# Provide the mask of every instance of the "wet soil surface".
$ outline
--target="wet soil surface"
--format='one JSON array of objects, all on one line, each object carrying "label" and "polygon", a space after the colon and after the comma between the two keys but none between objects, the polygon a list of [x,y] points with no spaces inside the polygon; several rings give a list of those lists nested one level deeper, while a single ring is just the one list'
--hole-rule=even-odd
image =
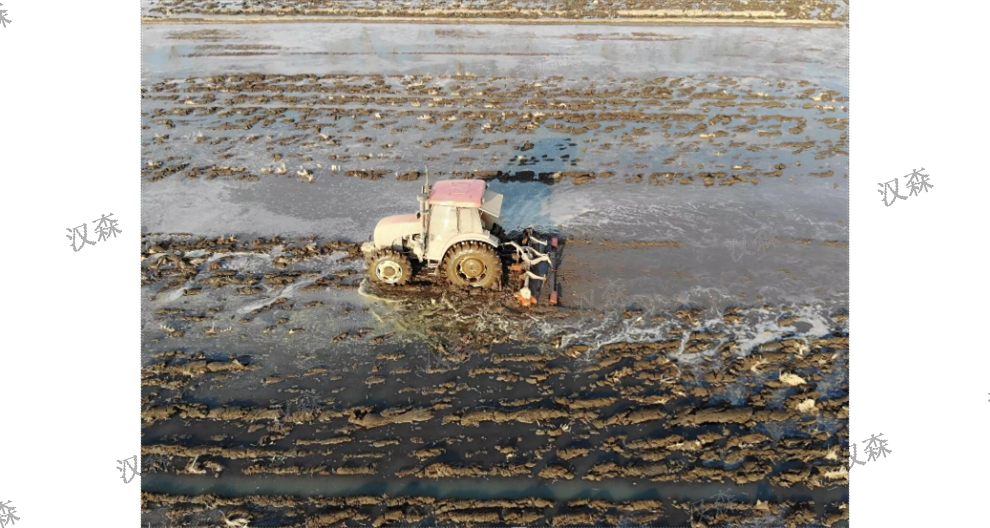
[{"label": "wet soil surface", "polygon": [[[698,296],[692,303],[671,305],[664,297],[604,295],[598,305],[518,308],[508,292],[455,292],[426,275],[407,288],[384,290],[368,286],[355,244],[309,240],[210,238],[148,236],[143,256],[144,295],[143,442],[145,505],[149,518],[192,514],[204,508],[241,507],[257,526],[308,526],[315,519],[392,524],[425,522],[475,524],[561,523],[595,525],[623,518],[632,523],[678,525],[694,515],[696,525],[766,517],[786,524],[833,523],[844,518],[848,469],[848,318],[844,312],[823,305],[747,306],[720,296]],[[392,499],[362,505],[361,492],[377,486]],[[731,490],[739,505],[709,504],[720,487]],[[267,494],[347,496],[340,499],[281,499]],[[516,496],[513,490],[538,488],[537,496]],[[214,492],[230,498],[182,496]],[[581,483],[557,490],[555,483]]]},{"label": "wet soil surface", "polygon": [[155,513],[147,515],[168,526],[222,526],[247,521],[252,526],[274,527],[383,526],[527,526],[534,525],[557,526],[663,526],[661,519],[679,517],[697,527],[732,526],[768,527],[773,526],[806,527],[835,526],[849,518],[844,503],[830,503],[824,507],[825,524],[815,523],[814,505],[804,501],[746,503],[728,500],[719,502],[717,507],[701,509],[696,504],[657,500],[612,501],[600,499],[556,500],[536,498],[520,499],[468,500],[436,499],[432,497],[396,497],[364,496],[302,499],[292,496],[250,496],[231,498],[214,495],[181,496],[147,492],[142,494],[143,505]]},{"label": "wet soil surface", "polygon": [[[805,177],[843,179],[849,175],[836,171],[835,158],[848,156],[848,98],[837,91],[810,82],[752,78],[661,78],[638,80],[599,79],[593,82],[547,78],[535,81],[479,78],[473,75],[434,76],[277,75],[259,74],[164,80],[144,90],[144,148],[149,161],[142,174],[150,182],[171,178],[258,180],[262,178],[283,178],[314,183],[319,177],[414,181],[422,177],[423,169],[409,169],[410,162],[422,160],[434,168],[434,176],[582,184],[612,178],[633,184],[726,186],[757,185],[767,178]],[[667,156],[658,160],[657,145],[665,145]]]}]

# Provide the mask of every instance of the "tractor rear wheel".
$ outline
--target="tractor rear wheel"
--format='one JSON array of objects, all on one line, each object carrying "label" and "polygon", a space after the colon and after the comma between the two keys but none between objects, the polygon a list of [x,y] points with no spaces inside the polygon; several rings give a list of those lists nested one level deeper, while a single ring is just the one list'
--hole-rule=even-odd
[{"label": "tractor rear wheel", "polygon": [[445,261],[444,271],[449,282],[456,287],[472,287],[497,289],[500,285],[502,274],[502,263],[494,248],[487,244],[474,241],[457,243],[448,252]]},{"label": "tractor rear wheel", "polygon": [[413,274],[413,269],[409,259],[397,251],[393,250],[382,250],[373,256],[368,265],[368,275],[372,281],[383,284],[394,285],[404,285],[408,283]]}]

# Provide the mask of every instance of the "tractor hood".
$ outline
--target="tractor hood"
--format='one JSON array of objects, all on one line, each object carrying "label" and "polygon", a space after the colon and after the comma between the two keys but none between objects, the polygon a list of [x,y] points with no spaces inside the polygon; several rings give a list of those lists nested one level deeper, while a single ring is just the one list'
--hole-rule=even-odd
[{"label": "tractor hood", "polygon": [[374,244],[378,249],[400,245],[402,237],[421,233],[422,229],[422,221],[415,212],[412,214],[405,214],[386,217],[380,220],[377,225],[374,232]]}]

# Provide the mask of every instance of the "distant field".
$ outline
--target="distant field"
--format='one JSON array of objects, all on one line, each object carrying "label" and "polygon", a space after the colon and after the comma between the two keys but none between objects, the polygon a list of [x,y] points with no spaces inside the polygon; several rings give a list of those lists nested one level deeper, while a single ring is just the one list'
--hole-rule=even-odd
[{"label": "distant field", "polygon": [[848,3],[840,0],[618,0],[567,0],[558,2],[543,0],[480,0],[464,2],[451,2],[440,0],[417,0],[412,2],[359,0],[245,0],[237,2],[226,0],[142,0],[142,12],[146,22],[169,20],[226,17],[233,17],[238,21],[263,21],[267,17],[318,18],[420,19],[433,22],[445,19],[480,22],[579,20],[600,23],[606,21],[628,22],[635,21],[666,23],[765,23],[842,24],[848,21]]}]

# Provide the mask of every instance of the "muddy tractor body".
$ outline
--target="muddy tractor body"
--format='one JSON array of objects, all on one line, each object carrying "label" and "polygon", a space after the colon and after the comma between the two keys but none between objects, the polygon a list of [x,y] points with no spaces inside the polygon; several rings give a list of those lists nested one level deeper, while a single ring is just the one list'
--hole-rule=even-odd
[{"label": "muddy tractor body", "polygon": [[369,262],[369,277],[375,282],[394,285],[406,284],[412,277],[416,268],[432,269],[438,275],[443,273],[454,286],[496,288],[500,285],[503,267],[499,253],[504,233],[501,224],[502,195],[490,190],[484,180],[441,181],[432,186],[427,181],[418,197],[419,209],[417,213],[390,216],[379,221],[369,242],[361,246]]}]

